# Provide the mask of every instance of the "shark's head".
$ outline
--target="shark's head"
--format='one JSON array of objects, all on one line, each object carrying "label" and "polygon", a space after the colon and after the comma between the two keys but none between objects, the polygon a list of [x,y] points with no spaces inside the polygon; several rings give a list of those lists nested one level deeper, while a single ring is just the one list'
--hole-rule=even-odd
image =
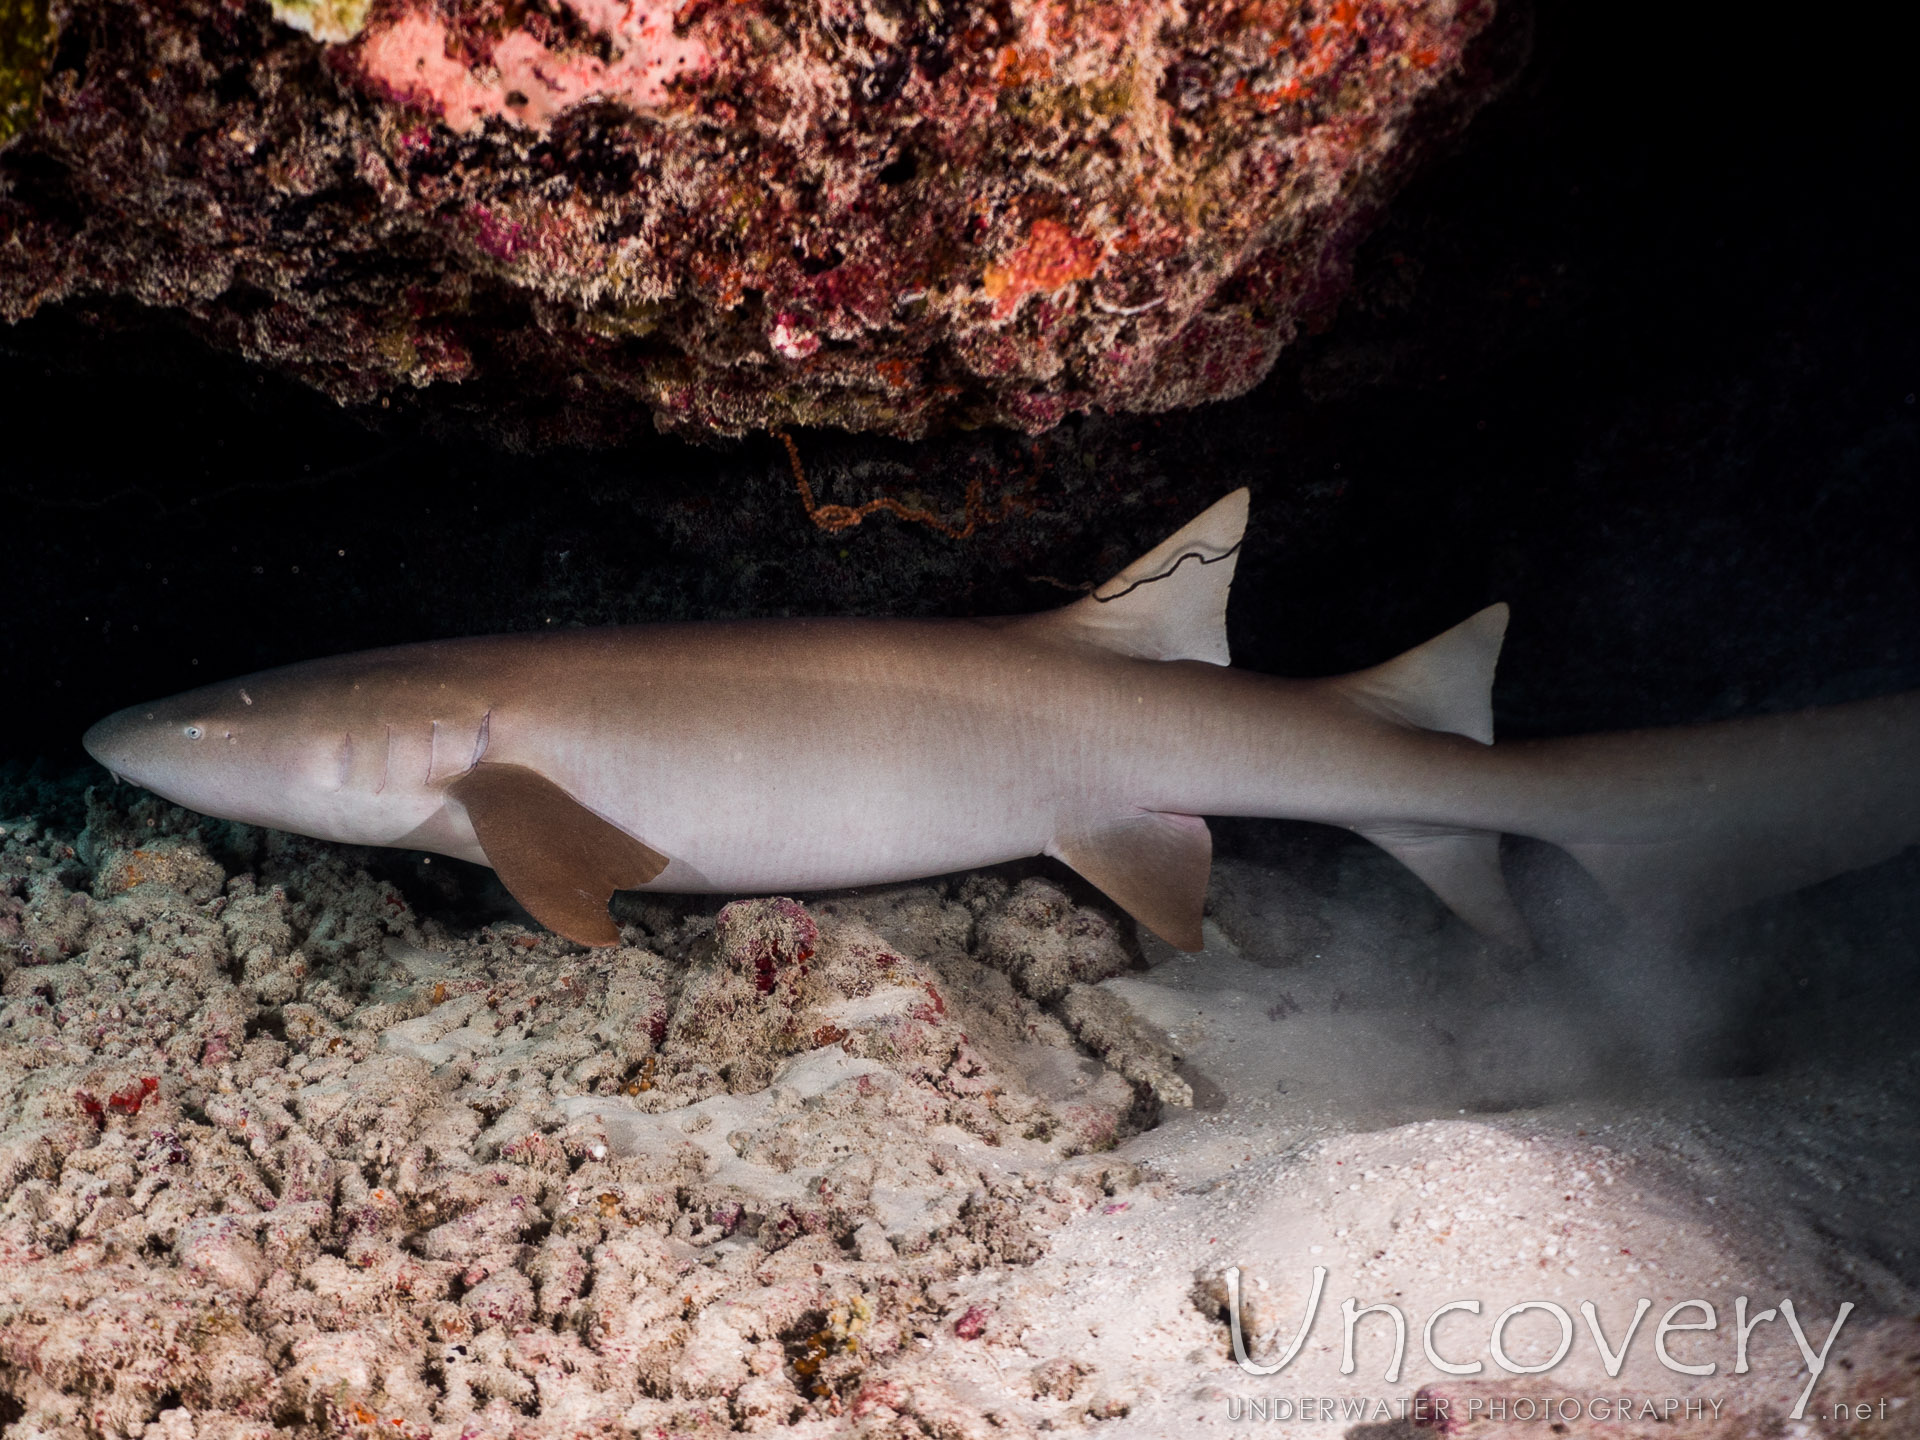
[{"label": "shark's head", "polygon": [[402,752],[389,739],[395,728],[431,733],[424,720],[416,726],[388,713],[366,670],[325,660],[246,677],[121,710],[95,724],[82,738],[88,753],[117,776],[203,814],[339,840],[381,844],[417,825],[441,803],[439,795],[408,779],[427,777],[427,764],[394,764]]},{"label": "shark's head", "polygon": [[169,800],[210,815],[268,825],[289,826],[307,806],[301,803],[305,777],[320,769],[326,741],[291,724],[285,696],[273,697],[272,689],[243,681],[205,687],[119,711],[96,723],[84,735],[83,744],[94,759],[122,779],[138,784]]}]

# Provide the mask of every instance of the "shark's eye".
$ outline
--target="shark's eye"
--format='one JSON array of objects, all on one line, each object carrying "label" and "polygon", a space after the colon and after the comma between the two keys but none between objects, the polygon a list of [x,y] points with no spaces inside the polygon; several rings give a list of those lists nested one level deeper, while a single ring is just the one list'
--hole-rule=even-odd
[{"label": "shark's eye", "polygon": [[190,724],[184,727],[184,733],[186,737],[191,740],[198,740],[202,737],[204,732],[201,726]]}]

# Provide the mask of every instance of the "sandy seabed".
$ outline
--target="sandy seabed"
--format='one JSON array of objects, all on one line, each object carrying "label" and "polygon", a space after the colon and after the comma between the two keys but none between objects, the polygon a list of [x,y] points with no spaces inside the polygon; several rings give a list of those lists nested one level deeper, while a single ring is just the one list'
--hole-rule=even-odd
[{"label": "sandy seabed", "polygon": [[[1176,956],[1060,876],[1017,869],[812,901],[616,902],[626,944],[589,952],[521,924],[420,915],[390,859],[198,819],[123,787],[91,792],[83,830],[15,816],[0,852],[0,1422],[5,1435],[227,1440],[339,1432],[419,1437],[721,1434],[996,1437],[1078,1428],[1129,1439],[1240,1430],[1326,1435],[1903,1436],[1919,1432],[1919,1116],[1912,974],[1920,942],[1920,869],[1912,856],[1742,916],[1683,953],[1631,941],[1546,856],[1511,856],[1547,946],[1529,963],[1487,952],[1390,861],[1361,844],[1301,838],[1217,866],[1205,952]],[[1225,1302],[1237,1266],[1245,1347],[1258,1362],[1285,1351],[1326,1271],[1308,1334],[1284,1371],[1257,1377],[1235,1365]],[[1343,1302],[1397,1306],[1408,1330],[1398,1367],[1393,1314],[1361,1316],[1345,1374]],[[1617,1377],[1605,1370],[1582,1301],[1613,1348],[1649,1299]],[[1852,1303],[1814,1387],[1782,1300],[1815,1353]],[[1763,1313],[1737,1373],[1736,1300]]]}]

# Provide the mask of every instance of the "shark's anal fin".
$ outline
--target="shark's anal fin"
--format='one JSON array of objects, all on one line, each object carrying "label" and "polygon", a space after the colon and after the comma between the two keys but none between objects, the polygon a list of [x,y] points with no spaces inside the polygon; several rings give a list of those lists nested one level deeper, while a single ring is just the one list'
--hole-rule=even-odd
[{"label": "shark's anal fin", "polygon": [[641,885],[660,875],[668,859],[594,813],[536,770],[512,764],[481,763],[447,787],[447,792],[465,808],[486,857],[509,891],[542,925],[575,942],[595,947],[619,944],[620,934],[607,909],[614,891]]},{"label": "shark's anal fin", "polygon": [[1056,838],[1048,851],[1093,884],[1141,924],[1179,949],[1190,952],[1202,949],[1202,917],[1211,864],[1211,835],[1203,819],[1191,815],[1147,812],[1086,827]]},{"label": "shark's anal fin", "polygon": [[1390,853],[1425,883],[1453,912],[1484,936],[1521,952],[1532,950],[1532,938],[1508,891],[1500,865],[1498,833],[1448,829],[1410,824],[1359,827],[1358,832]]}]

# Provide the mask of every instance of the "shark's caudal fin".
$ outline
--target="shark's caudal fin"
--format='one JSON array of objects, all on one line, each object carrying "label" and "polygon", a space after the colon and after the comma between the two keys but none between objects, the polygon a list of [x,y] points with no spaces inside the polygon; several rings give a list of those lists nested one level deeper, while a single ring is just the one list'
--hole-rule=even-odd
[{"label": "shark's caudal fin", "polygon": [[1678,935],[1739,907],[1887,860],[1920,841],[1920,692],[1703,725],[1533,743],[1531,760],[1580,802],[1571,818],[1544,817],[1536,832],[1572,853],[1635,927],[1656,934]]},{"label": "shark's caudal fin", "polygon": [[[1382,719],[1414,728],[1461,735],[1489,746],[1493,741],[1491,690],[1510,610],[1501,602],[1488,607],[1423,644],[1383,664],[1328,682],[1330,687],[1361,708]],[[1522,951],[1531,947],[1529,931],[1510,897],[1500,865],[1497,832],[1405,824],[1361,827],[1357,830],[1401,861],[1462,919],[1489,938]]]}]

